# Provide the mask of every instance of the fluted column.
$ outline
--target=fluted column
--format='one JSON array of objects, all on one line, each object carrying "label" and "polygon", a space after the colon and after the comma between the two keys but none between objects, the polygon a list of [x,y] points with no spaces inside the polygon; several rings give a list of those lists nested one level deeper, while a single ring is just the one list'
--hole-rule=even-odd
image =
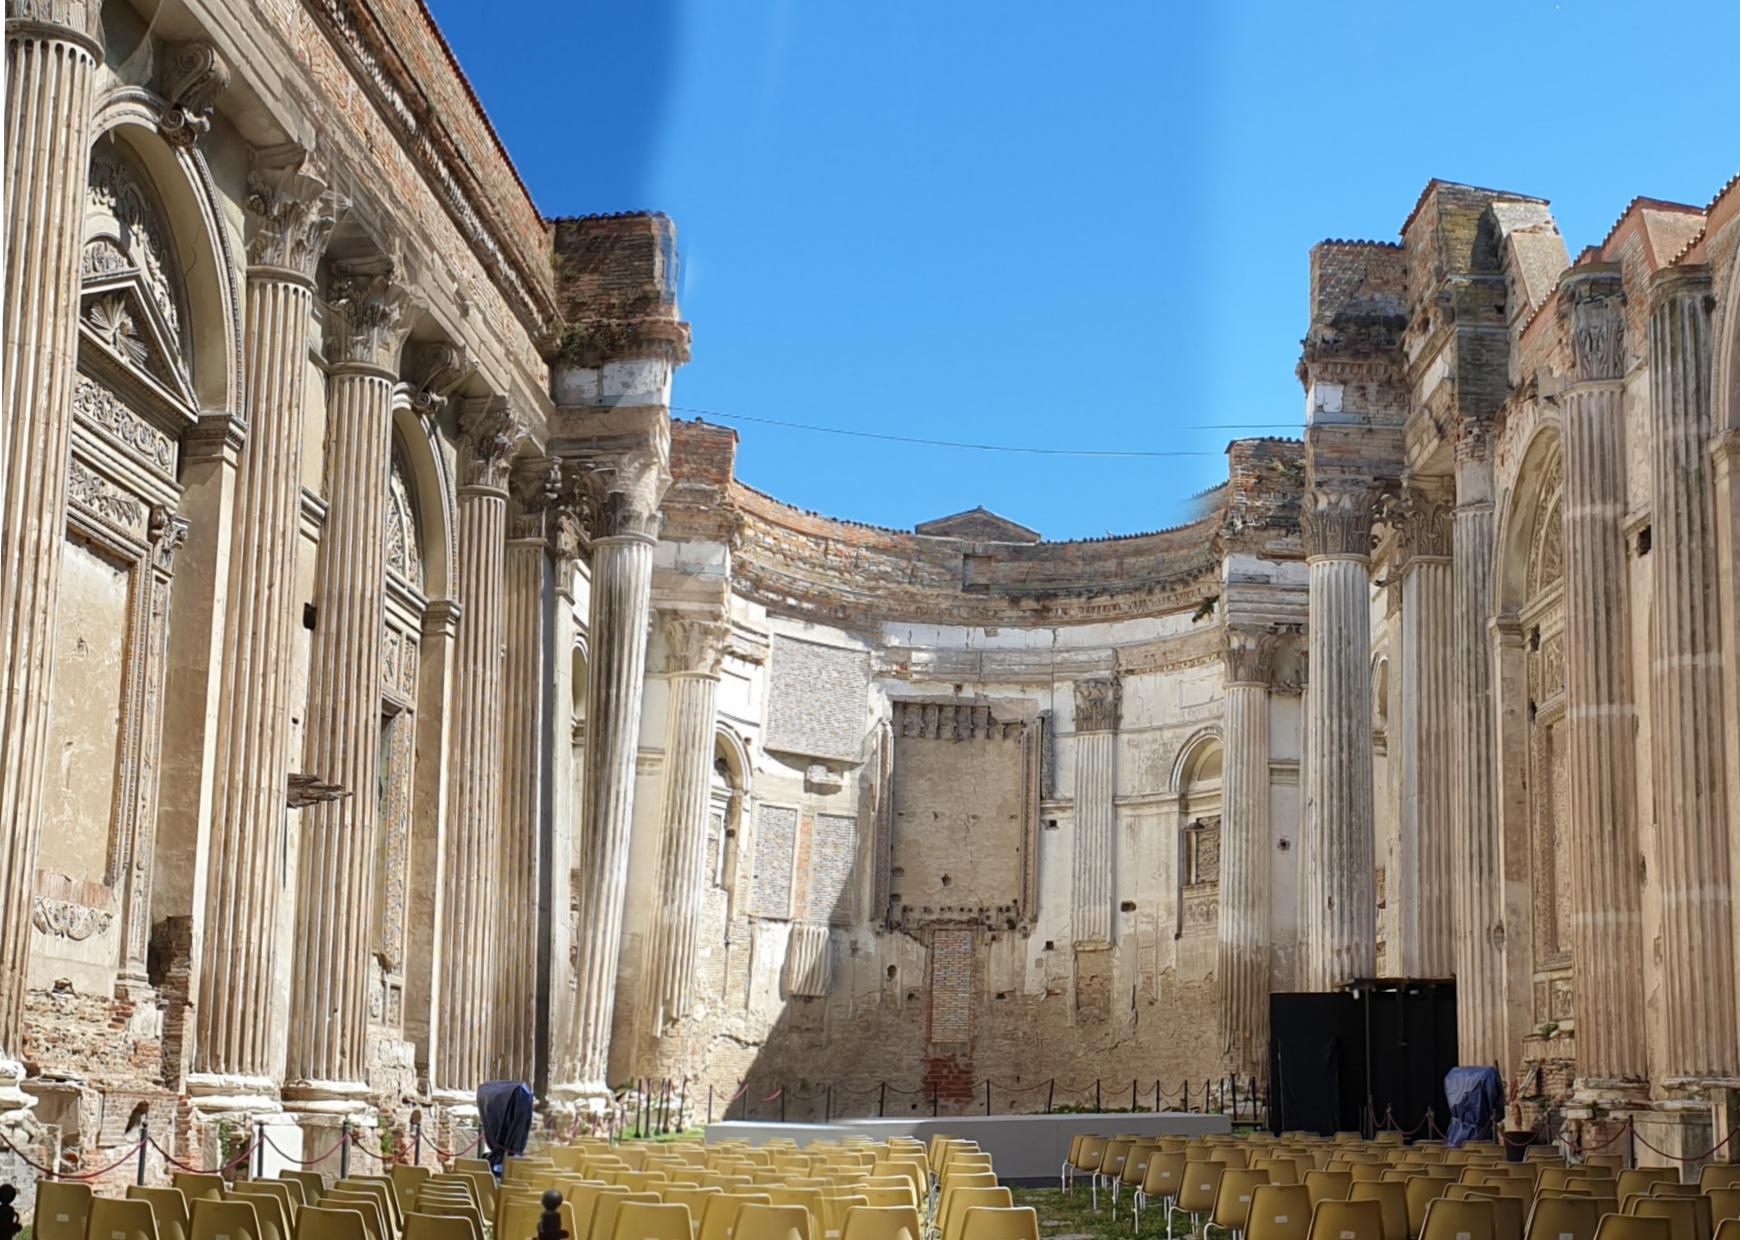
[{"label": "fluted column", "polygon": [[1562,422],[1568,823],[1573,836],[1572,923],[1578,1077],[1586,1085],[1642,1084],[1648,1073],[1641,896],[1643,871],[1636,819],[1635,737],[1637,713],[1631,680],[1632,654],[1627,560],[1623,522],[1627,504],[1624,411],[1624,295],[1619,269],[1604,266],[1576,269],[1561,282],[1560,304],[1572,350],[1572,381],[1560,398]]},{"label": "fluted column", "polygon": [[253,216],[246,308],[244,413],[249,429],[236,489],[215,742],[217,759],[196,994],[197,1032],[189,1089],[214,1096],[213,1108],[276,1093],[270,1074],[278,883],[286,821],[295,607],[295,561],[300,529],[303,407],[314,271],[337,213],[338,201],[305,167],[305,153],[296,147],[262,152],[250,177],[248,207]]},{"label": "fluted column", "polygon": [[456,639],[449,767],[448,821],[443,846],[434,1086],[453,1100],[468,1100],[493,1067],[491,1015],[498,944],[497,853],[501,814],[504,560],[507,522],[508,463],[519,431],[504,399],[483,396],[466,402],[460,416],[462,480],[457,490],[458,595],[463,608]]},{"label": "fluted column", "polygon": [[532,1081],[537,1058],[537,982],[539,875],[541,843],[545,665],[543,624],[547,561],[546,520],[559,483],[559,465],[550,458],[530,458],[517,463],[510,477],[511,507],[504,580],[504,628],[506,659],[501,701],[503,737],[501,822],[498,855],[497,941],[499,954],[495,977],[494,1073],[501,1079]]},{"label": "fluted column", "polygon": [[649,981],[653,1036],[661,1036],[667,1024],[683,1017],[690,1009],[699,924],[706,884],[705,852],[715,739],[715,700],[728,626],[717,620],[678,613],[666,616],[664,630],[668,663],[665,741],[665,789],[658,898]]},{"label": "fluted column", "polygon": [[585,814],[580,851],[579,923],[581,930],[578,988],[569,1047],[572,1060],[563,1093],[596,1093],[605,1086],[622,928],[653,561],[659,521],[658,506],[670,479],[665,461],[668,441],[659,448],[642,447],[594,469],[596,500],[589,610],[590,654],[586,743]]},{"label": "fluted column", "polygon": [[3,350],[4,434],[0,436],[0,674],[0,1022],[0,1111],[27,1104],[29,1098],[12,1085],[24,1072],[16,1057],[20,1050],[50,704],[53,646],[66,509],[67,467],[76,348],[84,190],[91,131],[93,77],[101,52],[98,0],[6,0],[4,196],[6,252]]},{"label": "fluted column", "polygon": [[1310,692],[1306,698],[1305,819],[1306,853],[1300,911],[1303,954],[1300,982],[1303,989],[1319,991],[1374,974],[1376,933],[1370,648],[1369,557],[1375,495],[1371,487],[1351,481],[1309,489],[1301,514],[1302,535],[1307,558]]},{"label": "fluted column", "polygon": [[1224,752],[1219,910],[1216,974],[1220,1002],[1218,1008],[1224,1067],[1241,1077],[1267,1076],[1268,1002],[1270,991],[1270,873],[1269,689],[1278,637],[1273,631],[1231,628],[1226,633],[1223,740]]},{"label": "fluted column", "polygon": [[1121,690],[1117,678],[1096,678],[1075,682],[1075,706],[1072,898],[1073,942],[1078,946],[1109,946],[1112,940],[1112,907],[1114,898],[1115,760],[1115,735],[1119,721]]},{"label": "fluted column", "polygon": [[1405,491],[1396,513],[1402,587],[1400,728],[1402,773],[1401,827],[1402,855],[1401,873],[1390,877],[1391,898],[1401,900],[1403,932],[1401,971],[1404,977],[1447,978],[1455,973],[1453,902],[1448,876],[1452,866],[1451,761],[1455,693],[1452,629],[1451,501],[1446,483],[1413,484]]},{"label": "fluted column", "polygon": [[1664,1077],[1732,1077],[1740,1068],[1736,1023],[1735,956],[1724,759],[1725,727],[1722,693],[1713,465],[1708,454],[1711,425],[1710,277],[1707,267],[1665,268],[1652,283],[1649,327],[1651,504],[1653,587],[1656,606],[1650,646],[1651,740],[1655,816],[1660,847],[1662,996],[1667,1040],[1657,1064]]},{"label": "fluted column", "polygon": [[1494,742],[1497,726],[1489,632],[1495,531],[1490,446],[1492,427],[1487,421],[1469,419],[1458,426],[1455,448],[1456,503],[1452,539],[1452,643],[1456,688],[1456,722],[1452,740],[1452,895],[1454,900],[1459,1053],[1465,1065],[1504,1065],[1507,1057],[1503,918],[1504,890]]},{"label": "fluted column", "polygon": [[316,627],[312,639],[304,772],[351,795],[309,806],[302,813],[297,926],[294,934],[286,1097],[320,1109],[361,1100],[367,1091],[367,992],[373,912],[374,833],[376,826],[384,567],[384,524],[391,441],[392,395],[408,321],[406,293],[392,278],[391,263],[338,264],[331,280],[325,486],[328,511],[315,584]]}]

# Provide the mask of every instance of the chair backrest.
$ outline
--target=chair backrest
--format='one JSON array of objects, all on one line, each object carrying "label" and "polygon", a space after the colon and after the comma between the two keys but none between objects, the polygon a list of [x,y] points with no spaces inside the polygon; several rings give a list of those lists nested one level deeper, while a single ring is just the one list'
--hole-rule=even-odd
[{"label": "chair backrest", "polygon": [[1355,1202],[1327,1199],[1317,1202],[1313,1209],[1311,1225],[1308,1234],[1309,1240],[1382,1240],[1383,1234],[1382,1206],[1376,1201]]},{"label": "chair backrest", "polygon": [[1382,1208],[1384,1232],[1384,1240],[1409,1240],[1410,1230],[1406,1181],[1356,1181],[1351,1184],[1348,1199],[1354,1201],[1377,1201]]},{"label": "chair backrest", "polygon": [[631,1201],[623,1204],[616,1217],[612,1240],[693,1240],[691,1215],[687,1205],[656,1202]]},{"label": "chair backrest", "polygon": [[[595,1198],[590,1226],[586,1231],[591,1240],[611,1240],[614,1234],[617,1217],[624,1206],[637,1202],[646,1203],[657,1203],[659,1198],[656,1192],[645,1190],[601,1194]],[[513,1240],[510,1236],[503,1240]]]},{"label": "chair backrest", "polygon": [[289,1212],[283,1199],[264,1184],[242,1181],[233,1186],[231,1191],[232,1199],[246,1197],[253,1203],[264,1240],[293,1240]]},{"label": "chair backrest", "polygon": [[187,1240],[189,1213],[185,1197],[178,1188],[129,1185],[126,1194],[129,1199],[147,1202],[154,1213],[159,1240]]},{"label": "chair backrest", "polygon": [[1707,1192],[1714,1189],[1734,1187],[1740,1184],[1740,1164],[1725,1163],[1707,1163],[1699,1172],[1699,1187]]},{"label": "chair backrest", "polygon": [[765,1205],[744,1204],[737,1214],[731,1240],[811,1240],[811,1217],[808,1210],[800,1206],[772,1204]]},{"label": "chair backrest", "polygon": [[470,1219],[461,1215],[435,1215],[411,1211],[406,1214],[403,1240],[484,1240]]},{"label": "chair backrest", "polygon": [[915,1205],[878,1206],[873,1204],[855,1207],[847,1212],[840,1240],[922,1240],[922,1225]]},{"label": "chair backrest", "polygon": [[1408,1204],[1408,1224],[1410,1236],[1419,1236],[1422,1232],[1427,1208],[1432,1201],[1442,1197],[1449,1182],[1424,1175],[1418,1175],[1409,1178],[1405,1185],[1405,1193]]},{"label": "chair backrest", "polygon": [[1257,1187],[1252,1198],[1245,1231],[1247,1240],[1307,1240],[1310,1226],[1311,1200],[1308,1189],[1302,1184],[1268,1184]]},{"label": "chair backrest", "polygon": [[299,1186],[301,1197],[300,1205],[318,1204],[319,1199],[325,1188],[324,1178],[318,1173],[298,1170],[280,1170],[275,1178]]},{"label": "chair backrest", "polygon": [[297,1240],[366,1240],[366,1230],[361,1212],[353,1209],[306,1205],[298,1211]]},{"label": "chair backrest", "polygon": [[1187,1161],[1187,1155],[1182,1151],[1161,1151],[1151,1158],[1146,1169],[1141,1187],[1144,1194],[1150,1196],[1172,1197],[1177,1193]]},{"label": "chair backrest", "polygon": [[1104,1136],[1084,1135],[1076,1148],[1076,1156],[1072,1165],[1079,1171],[1092,1171],[1098,1168],[1100,1161],[1104,1156],[1107,1140]]},{"label": "chair backrest", "polygon": [[1040,1240],[1036,1210],[1031,1207],[999,1207],[975,1206],[967,1210],[959,1232],[961,1240]]},{"label": "chair backrest", "polygon": [[1222,1164],[1229,1168],[1244,1169],[1249,1166],[1249,1158],[1248,1151],[1242,1147],[1226,1146],[1215,1147],[1210,1153],[1208,1159]]},{"label": "chair backrest", "polygon": [[1353,1181],[1350,1173],[1345,1171],[1311,1170],[1306,1173],[1304,1180],[1313,1208],[1321,1200],[1349,1200]]},{"label": "chair backrest", "polygon": [[968,1209],[979,1206],[1008,1207],[1013,1205],[1011,1191],[1005,1187],[976,1186],[952,1188],[940,1204],[940,1226],[938,1234],[941,1240],[958,1240],[965,1213]]},{"label": "chair backrest", "polygon": [[220,1236],[228,1240],[265,1240],[259,1224],[258,1214],[252,1201],[239,1198],[220,1200],[199,1197],[192,1202],[190,1240],[217,1240]]},{"label": "chair backrest", "polygon": [[698,1240],[731,1240],[737,1215],[745,1204],[771,1204],[770,1198],[764,1193],[758,1194],[722,1192],[707,1201],[702,1210],[698,1233]]},{"label": "chair backrest", "polygon": [[1266,1157],[1253,1160],[1251,1168],[1263,1171],[1268,1177],[1268,1183],[1275,1185],[1295,1184],[1299,1182],[1298,1168],[1291,1157]]},{"label": "chair backrest", "polygon": [[819,1225],[822,1235],[830,1240],[837,1240],[843,1231],[845,1219],[851,1209],[869,1205],[868,1199],[860,1193],[825,1193],[822,1200],[820,1214],[812,1221]]},{"label": "chair backrest", "polygon": [[322,1196],[322,1204],[336,1208],[354,1209],[362,1218],[365,1229],[372,1240],[393,1240],[387,1219],[376,1197],[371,1193],[335,1187]]},{"label": "chair backrest", "polygon": [[146,1200],[94,1197],[91,1203],[87,1226],[89,1240],[158,1240],[155,1216],[151,1204]]},{"label": "chair backrest", "polygon": [[1136,1187],[1140,1187],[1149,1162],[1159,1153],[1158,1148],[1152,1145],[1140,1144],[1132,1146],[1126,1154],[1119,1178],[1123,1184]]},{"label": "chair backrest", "polygon": [[1710,1202],[1701,1197],[1658,1196],[1642,1196],[1634,1198],[1632,1208],[1625,1212],[1635,1216],[1664,1218],[1670,1221],[1673,1240],[1711,1240],[1713,1228]]},{"label": "chair backrest", "polygon": [[1678,1183],[1682,1179],[1677,1168],[1644,1168],[1640,1167],[1620,1171],[1617,1177],[1616,1194],[1622,1201],[1633,1193],[1649,1193],[1652,1185],[1662,1182]]},{"label": "chair backrest", "polygon": [[1597,1240],[1669,1240],[1674,1234],[1672,1221],[1666,1218],[1637,1215],[1608,1214],[1602,1217],[1596,1231]]},{"label": "chair backrest", "polygon": [[1583,1195],[1552,1196],[1538,1193],[1525,1230],[1525,1240],[1593,1240],[1600,1216],[1594,1197]]},{"label": "chair backrest", "polygon": [[182,1190],[191,1205],[197,1199],[204,1198],[221,1201],[225,1195],[226,1185],[222,1177],[216,1174],[180,1171],[174,1171],[171,1175],[171,1183]]},{"label": "chair backrest", "polygon": [[1188,1161],[1183,1171],[1176,1199],[1177,1208],[1193,1215],[1207,1213],[1214,1208],[1220,1180],[1225,1171],[1225,1164],[1209,1161]]},{"label": "chair backrest", "polygon": [[1496,1240],[1496,1223],[1493,1204],[1490,1199],[1473,1198],[1464,1200],[1453,1200],[1446,1197],[1441,1197],[1431,1202],[1426,1214],[1420,1240]]},{"label": "chair backrest", "polygon": [[1267,1173],[1259,1170],[1229,1167],[1222,1173],[1217,1190],[1211,1220],[1215,1226],[1232,1231],[1244,1231],[1252,1199],[1255,1189],[1268,1183]]},{"label": "chair backrest", "polygon": [[1740,1219],[1740,1185],[1710,1187],[1704,1192],[1711,1205],[1713,1224],[1719,1227],[1723,1221],[1731,1219]]}]

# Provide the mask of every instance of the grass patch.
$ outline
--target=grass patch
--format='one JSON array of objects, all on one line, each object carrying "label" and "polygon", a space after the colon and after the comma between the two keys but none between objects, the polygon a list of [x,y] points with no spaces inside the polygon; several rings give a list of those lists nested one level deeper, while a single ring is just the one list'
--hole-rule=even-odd
[{"label": "grass patch", "polygon": [[[1143,1211],[1140,1230],[1132,1230],[1131,1194],[1121,1191],[1115,1213],[1111,1205],[1109,1190],[1101,1189],[1099,1211],[1094,1211],[1090,1186],[1083,1180],[1077,1182],[1074,1192],[1067,1195],[1054,1188],[1013,1188],[1012,1193],[1016,1205],[1033,1207],[1037,1212],[1041,1236],[1048,1240],[1062,1240],[1066,1237],[1093,1240],[1168,1240],[1165,1211],[1156,1200]],[[1172,1236],[1183,1237],[1189,1234],[1188,1216],[1177,1215]]]}]

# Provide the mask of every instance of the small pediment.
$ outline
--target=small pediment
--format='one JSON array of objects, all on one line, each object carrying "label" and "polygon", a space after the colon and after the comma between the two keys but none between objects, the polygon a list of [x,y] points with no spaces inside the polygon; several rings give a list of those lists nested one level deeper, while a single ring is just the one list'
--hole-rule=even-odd
[{"label": "small pediment", "polygon": [[170,398],[186,408],[198,407],[181,358],[175,333],[136,270],[120,270],[109,273],[87,275],[81,290],[81,324],[86,336],[129,369],[154,381]]},{"label": "small pediment", "polygon": [[922,536],[975,542],[1036,543],[1042,539],[1040,533],[979,506],[972,509],[917,524],[913,531]]}]

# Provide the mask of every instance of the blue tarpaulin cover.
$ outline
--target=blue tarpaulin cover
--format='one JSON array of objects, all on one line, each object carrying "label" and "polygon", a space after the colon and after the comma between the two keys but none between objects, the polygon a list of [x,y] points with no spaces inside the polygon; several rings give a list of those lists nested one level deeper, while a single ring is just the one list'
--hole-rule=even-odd
[{"label": "blue tarpaulin cover", "polygon": [[1451,1120],[1446,1136],[1447,1145],[1457,1147],[1470,1140],[1493,1140],[1495,1122],[1501,1111],[1503,1100],[1500,1075],[1494,1067],[1458,1066],[1446,1074],[1444,1087]]},{"label": "blue tarpaulin cover", "polygon": [[526,1149],[533,1117],[534,1094],[526,1083],[514,1081],[496,1081],[480,1085],[477,1092],[477,1102],[485,1156],[499,1177],[504,1157],[510,1155],[522,1155]]}]

